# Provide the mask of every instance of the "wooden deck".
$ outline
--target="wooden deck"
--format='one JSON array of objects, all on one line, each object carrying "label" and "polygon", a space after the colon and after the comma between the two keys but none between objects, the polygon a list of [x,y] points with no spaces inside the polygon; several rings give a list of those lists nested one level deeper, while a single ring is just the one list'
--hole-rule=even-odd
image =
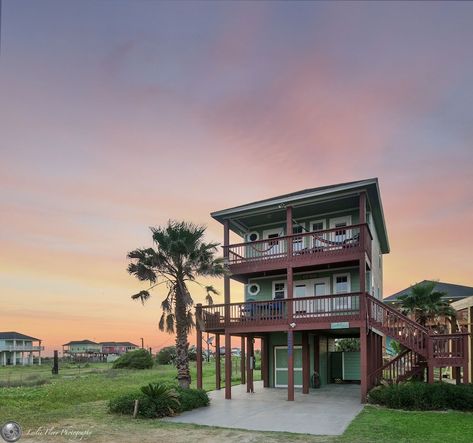
[{"label": "wooden deck", "polygon": [[296,267],[304,267],[332,263],[359,260],[360,256],[366,254],[367,259],[371,262],[371,246],[372,236],[367,224],[359,224],[345,227],[279,237],[235,244],[224,246],[224,254],[227,259],[229,268],[232,275],[237,275],[281,269],[285,269],[289,266]]}]

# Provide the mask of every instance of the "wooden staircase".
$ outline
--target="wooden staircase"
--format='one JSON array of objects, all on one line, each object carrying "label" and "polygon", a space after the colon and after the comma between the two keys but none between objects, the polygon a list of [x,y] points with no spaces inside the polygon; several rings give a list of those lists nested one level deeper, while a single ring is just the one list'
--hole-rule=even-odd
[{"label": "wooden staircase", "polygon": [[379,384],[383,381],[389,383],[399,383],[428,370],[428,381],[433,383],[433,367],[464,367],[463,383],[468,383],[468,373],[466,369],[468,362],[468,334],[463,332],[447,334],[438,334],[414,321],[381,301],[367,294],[366,299],[367,303],[366,307],[367,323],[370,329],[378,331],[402,344],[405,348],[402,352],[385,364],[375,369],[368,377],[368,385],[372,387]]}]

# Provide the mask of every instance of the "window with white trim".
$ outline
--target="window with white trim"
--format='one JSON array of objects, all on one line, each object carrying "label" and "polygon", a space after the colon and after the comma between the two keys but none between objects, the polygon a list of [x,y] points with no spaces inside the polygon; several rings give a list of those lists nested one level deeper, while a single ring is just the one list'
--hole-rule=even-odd
[{"label": "window with white trim", "polygon": [[286,297],[286,282],[282,281],[278,282],[273,282],[273,299],[282,299]]}]

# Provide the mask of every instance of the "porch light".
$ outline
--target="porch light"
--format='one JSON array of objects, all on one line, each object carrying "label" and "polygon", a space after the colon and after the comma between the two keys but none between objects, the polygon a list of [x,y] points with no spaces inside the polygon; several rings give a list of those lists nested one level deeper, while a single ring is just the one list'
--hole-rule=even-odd
[{"label": "porch light", "polygon": [[296,323],[293,322],[288,325],[292,328],[295,328],[296,324]]}]

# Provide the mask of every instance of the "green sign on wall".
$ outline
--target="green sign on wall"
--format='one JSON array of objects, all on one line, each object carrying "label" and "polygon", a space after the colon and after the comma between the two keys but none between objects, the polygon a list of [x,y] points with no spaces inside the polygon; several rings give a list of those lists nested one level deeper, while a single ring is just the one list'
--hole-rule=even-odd
[{"label": "green sign on wall", "polygon": [[349,328],[349,322],[335,322],[331,323],[331,329],[344,329]]}]

